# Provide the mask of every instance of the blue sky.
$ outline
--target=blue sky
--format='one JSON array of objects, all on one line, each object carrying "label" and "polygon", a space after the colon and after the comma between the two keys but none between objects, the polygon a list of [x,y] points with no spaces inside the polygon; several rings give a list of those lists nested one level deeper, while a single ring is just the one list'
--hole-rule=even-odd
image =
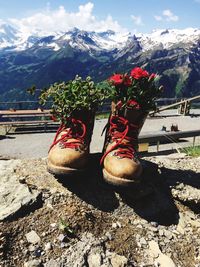
[{"label": "blue sky", "polygon": [[189,27],[200,28],[200,0],[114,0],[93,0],[89,1],[73,0],[48,0],[36,0],[32,1],[22,0],[0,0],[0,20],[1,22],[6,20],[13,23],[17,23],[21,25],[21,27],[29,27],[31,28],[44,27],[44,30],[50,28],[55,28],[55,30],[59,30],[59,26],[63,31],[75,26],[87,30],[95,30],[100,31],[108,28],[119,31],[145,32],[144,33],[150,32],[154,29],[162,28],[170,28],[183,29]]}]

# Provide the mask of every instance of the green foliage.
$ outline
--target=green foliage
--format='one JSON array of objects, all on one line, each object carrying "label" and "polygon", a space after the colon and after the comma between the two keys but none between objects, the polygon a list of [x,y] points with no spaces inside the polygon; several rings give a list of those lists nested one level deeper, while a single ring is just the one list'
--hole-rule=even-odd
[{"label": "green foliage", "polygon": [[71,116],[74,111],[86,109],[84,110],[96,110],[98,105],[102,104],[104,100],[108,95],[105,87],[98,86],[92,81],[91,77],[87,77],[85,80],[77,75],[74,80],[71,80],[67,82],[55,83],[48,88],[43,90],[39,96],[40,102],[44,106],[47,100],[53,100],[52,108],[52,112],[56,119],[64,123],[66,122],[66,118]]},{"label": "green foliage", "polygon": [[162,86],[158,86],[157,83],[158,80],[154,79],[146,78],[141,78],[143,79],[135,80],[134,78],[132,86],[128,88],[127,97],[128,95],[128,100],[135,99],[144,111],[145,110],[152,110],[156,108],[155,101],[161,94],[162,90],[163,92],[163,88]]},{"label": "green foliage", "polygon": [[193,146],[195,147],[191,147],[183,148],[182,147],[181,152],[185,153],[189,156],[195,157],[199,157],[200,155],[200,146]]},{"label": "green foliage", "polygon": [[74,229],[71,227],[69,225],[65,220],[61,218],[59,222],[58,229],[59,227],[59,230],[63,232],[67,237],[76,237],[76,235]]}]

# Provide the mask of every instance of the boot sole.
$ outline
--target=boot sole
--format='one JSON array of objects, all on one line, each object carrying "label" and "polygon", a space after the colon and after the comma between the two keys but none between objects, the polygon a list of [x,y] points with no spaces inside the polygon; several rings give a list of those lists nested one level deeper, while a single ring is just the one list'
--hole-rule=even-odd
[{"label": "boot sole", "polygon": [[132,186],[139,183],[139,181],[130,180],[123,178],[114,176],[110,174],[104,169],[102,170],[103,172],[103,177],[106,182],[113,185],[118,186],[122,186],[127,187]]},{"label": "boot sole", "polygon": [[87,170],[85,169],[77,169],[66,167],[59,167],[49,163],[48,161],[47,164],[47,168],[48,172],[50,172],[52,174],[64,176],[62,175],[70,175],[68,176],[74,175],[81,174],[85,172]]}]

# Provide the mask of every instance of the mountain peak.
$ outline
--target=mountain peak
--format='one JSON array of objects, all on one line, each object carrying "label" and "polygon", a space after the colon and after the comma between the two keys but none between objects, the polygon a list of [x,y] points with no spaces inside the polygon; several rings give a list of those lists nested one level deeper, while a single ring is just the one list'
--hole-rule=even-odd
[{"label": "mountain peak", "polygon": [[39,30],[33,34],[29,34],[26,32],[21,31],[8,24],[2,24],[0,27],[0,49],[19,50],[24,50],[40,43],[40,47],[42,44],[43,46],[47,45],[49,49],[59,50],[64,45],[67,43],[74,48],[81,50],[104,50],[123,49],[127,42],[138,42],[144,51],[153,49],[156,47],[169,48],[176,44],[181,43],[191,43],[189,44],[197,43],[200,38],[200,29],[188,28],[183,30],[173,29],[161,29],[155,30],[151,33],[147,34],[138,34],[134,35],[129,33],[119,33],[109,30],[103,32],[87,31],[76,28],[70,30],[65,32],[59,32],[52,34],[45,33],[42,34]]},{"label": "mountain peak", "polygon": [[140,40],[144,51],[145,50],[149,50],[154,48],[158,46],[162,46],[165,50],[177,44],[183,43],[187,44],[191,44],[191,45],[198,42],[199,39],[200,41],[200,29],[191,28],[187,28],[185,29],[162,29],[154,30],[152,33],[148,34],[140,34]]}]

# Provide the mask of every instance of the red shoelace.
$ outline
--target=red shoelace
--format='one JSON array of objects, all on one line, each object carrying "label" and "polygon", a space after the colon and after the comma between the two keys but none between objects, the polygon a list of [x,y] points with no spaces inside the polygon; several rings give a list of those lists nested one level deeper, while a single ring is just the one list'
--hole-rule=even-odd
[{"label": "red shoelace", "polygon": [[[84,123],[80,120],[78,120],[74,118],[68,118],[67,121],[69,122],[70,126],[69,128],[65,128],[67,127],[63,124],[59,127],[56,134],[52,144],[50,147],[49,151],[57,144],[60,142],[64,148],[69,148],[76,149],[80,147],[80,145],[83,145],[84,143],[86,132],[86,127]],[[76,139],[74,140],[69,142],[68,139]],[[61,134],[61,137],[59,138],[57,137]],[[64,130],[64,133],[62,135],[61,133],[63,132]]]},{"label": "red shoelace", "polygon": [[[106,156],[112,151],[116,149],[115,156],[117,156],[121,158],[127,158],[134,159],[135,149],[134,147],[137,145],[137,140],[136,135],[137,137],[138,126],[130,123],[129,122],[128,120],[122,117],[116,116],[111,116],[109,123],[109,130],[108,134],[111,138],[111,140],[116,143],[105,153],[101,159],[100,164],[102,164]],[[124,139],[127,142],[123,142]]]}]

